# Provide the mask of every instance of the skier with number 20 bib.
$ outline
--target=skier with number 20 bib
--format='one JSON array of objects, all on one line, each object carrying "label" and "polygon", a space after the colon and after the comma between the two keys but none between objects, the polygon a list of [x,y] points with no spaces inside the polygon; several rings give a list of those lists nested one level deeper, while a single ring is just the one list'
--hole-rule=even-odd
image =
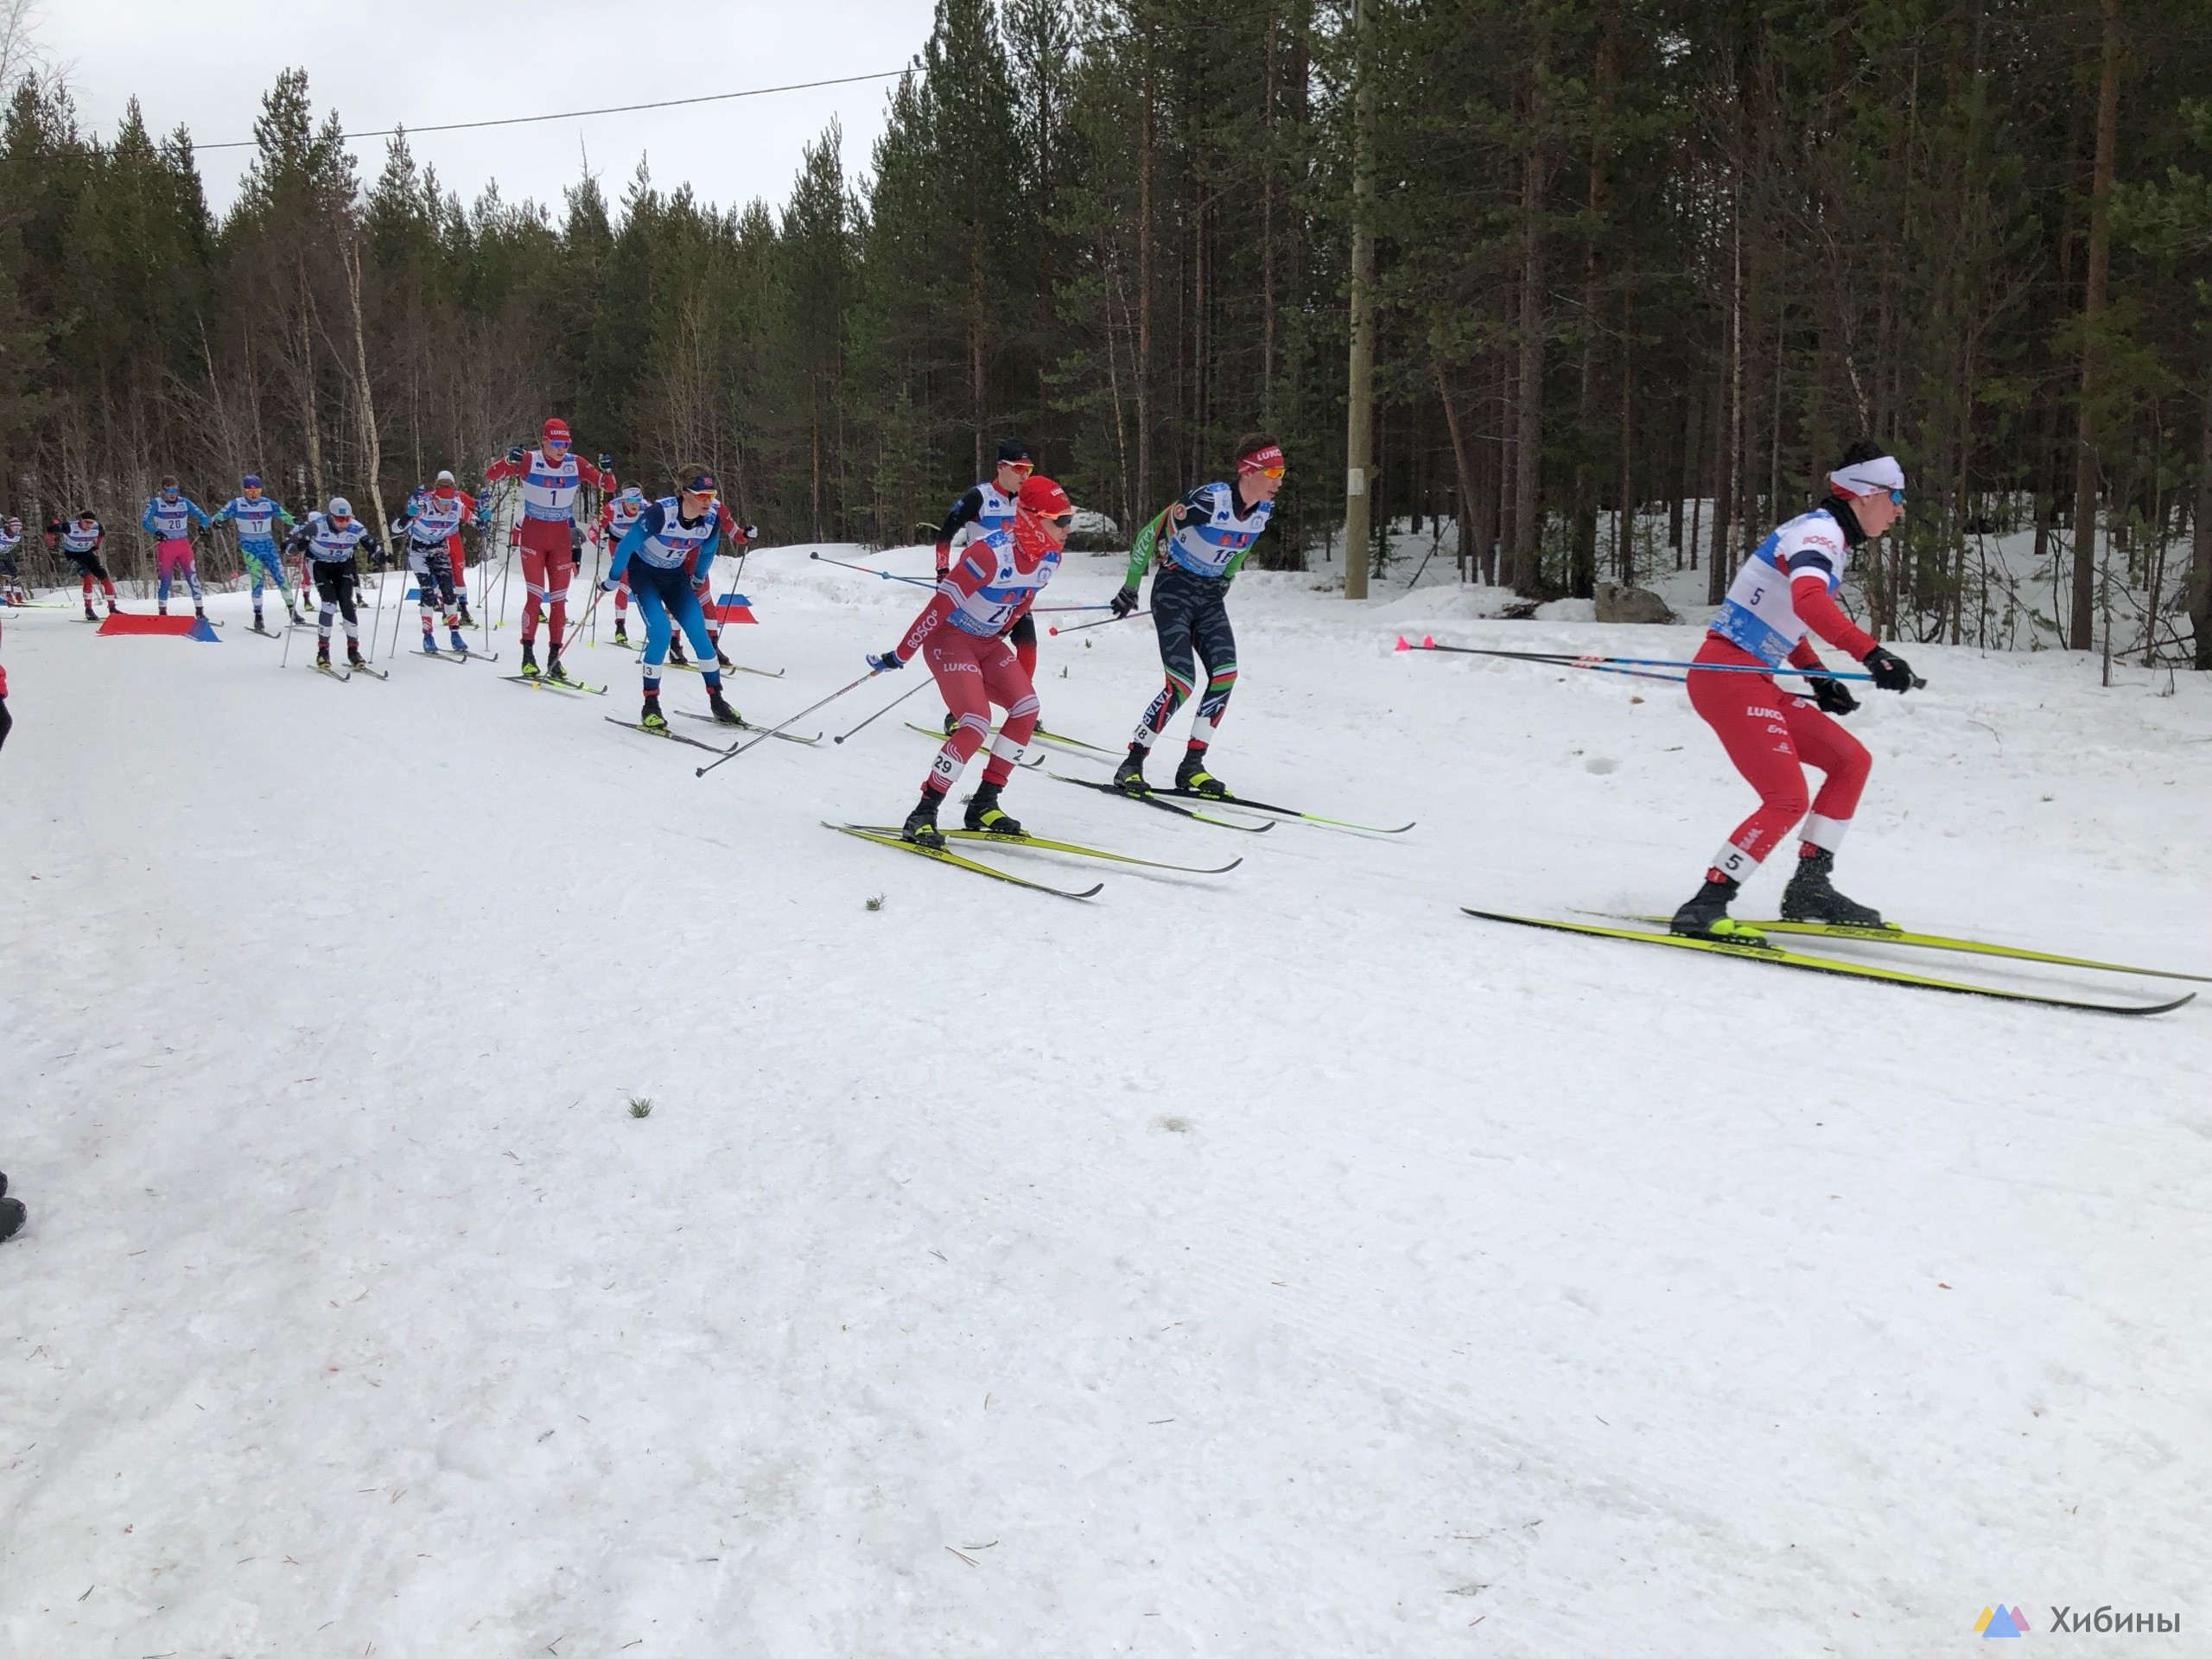
[{"label": "skier with number 20 bib", "polygon": [[[1918,683],[1908,665],[1853,623],[1834,598],[1856,547],[1887,531],[1903,513],[1905,480],[1899,462],[1864,442],[1853,445],[1828,478],[1829,493],[1819,505],[1770,531],[1738,571],[1694,661],[1739,671],[1688,672],[1691,706],[1713,728],[1733,765],[1761,795],[1761,805],[1722,843],[1700,889],[1670,920],[1676,935],[1764,945],[1764,935],[1726,914],[1741,886],[1801,820],[1799,855],[1781,901],[1784,920],[1874,927],[1883,925],[1878,911],[1847,899],[1831,884],[1833,867],[1871,767],[1870,753],[1834,720],[1859,706],[1844,683],[1826,676],[1808,634],[1816,633],[1862,662],[1877,688],[1903,694]],[[1808,696],[1785,693],[1770,674],[1743,670],[1780,669],[1785,664],[1810,671]],[[1824,772],[1822,788],[1808,801],[1803,765]]]}]

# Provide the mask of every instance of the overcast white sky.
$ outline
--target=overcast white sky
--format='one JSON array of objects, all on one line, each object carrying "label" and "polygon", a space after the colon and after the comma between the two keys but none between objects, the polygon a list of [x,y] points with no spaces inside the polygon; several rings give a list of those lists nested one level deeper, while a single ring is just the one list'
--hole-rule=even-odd
[{"label": "overcast white sky", "polygon": [[[204,147],[251,137],[261,96],[284,67],[304,66],[319,115],[334,105],[348,131],[583,109],[902,68],[925,41],[933,16],[930,0],[607,0],[604,3],[397,0],[41,0],[36,37],[49,59],[65,67],[85,124],[109,137],[134,92],[157,134],[184,124],[196,144],[213,209],[227,208],[251,151]],[[804,146],[835,117],[842,118],[848,173],[865,168],[892,82],[883,81],[697,106],[466,132],[409,134],[414,153],[467,201],[492,177],[510,201],[531,196],[556,207],[588,159],[614,199],[643,153],[663,188],[688,180],[705,199],[731,206],[759,195],[782,206]],[[382,167],[385,139],[354,144],[365,185]]]}]

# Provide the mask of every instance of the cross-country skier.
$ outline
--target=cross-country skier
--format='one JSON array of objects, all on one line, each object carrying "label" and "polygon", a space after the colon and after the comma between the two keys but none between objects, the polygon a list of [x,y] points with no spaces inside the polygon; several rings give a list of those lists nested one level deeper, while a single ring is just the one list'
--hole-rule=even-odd
[{"label": "cross-country skier", "polygon": [[93,607],[94,582],[98,580],[111,615],[118,610],[114,583],[99,554],[105,537],[105,528],[91,508],[86,506],[69,518],[49,520],[45,533],[49,547],[60,551],[79,568],[86,621],[99,620]]},{"label": "cross-country skier", "polygon": [[[610,556],[647,505],[641,487],[632,484],[605,498],[597,525],[601,546],[607,550]],[[626,619],[630,588],[625,578],[613,588],[614,618],[613,643],[627,647]]]},{"label": "cross-country skier", "polygon": [[569,678],[560,662],[565,632],[568,585],[574,576],[572,533],[575,498],[581,485],[588,482],[609,493],[620,488],[604,454],[595,467],[572,454],[570,431],[563,420],[553,416],[543,423],[540,447],[531,450],[517,445],[485,470],[487,482],[509,478],[518,479],[524,513],[518,529],[526,592],[521,619],[522,676],[535,678],[540,671],[533,652],[541,606],[550,609],[548,658],[543,677],[559,682]]},{"label": "cross-country skier", "polygon": [[261,477],[250,472],[241,478],[241,493],[218,508],[210,522],[218,525],[227,520],[235,521],[243,562],[251,582],[251,593],[254,629],[264,631],[263,597],[265,582],[273,582],[293,624],[302,621],[287,586],[283,561],[277,547],[276,525],[279,520],[287,537],[295,526],[295,518],[277,501],[264,494]]},{"label": "cross-country skier", "polygon": [[330,639],[334,613],[342,614],[350,666],[367,667],[359,646],[357,598],[359,578],[356,557],[364,549],[372,557],[382,557],[382,549],[366,525],[353,516],[348,501],[342,497],[332,497],[326,513],[312,512],[293,532],[287,549],[305,554],[321,602],[318,626],[317,667],[330,667]]},{"label": "cross-country skier", "polygon": [[[1888,531],[1903,512],[1905,480],[1898,461],[1863,441],[1852,446],[1828,479],[1829,493],[1819,505],[1770,531],[1738,571],[1694,661],[1745,669],[1793,667],[1815,671],[1809,696],[1784,692],[1767,673],[1689,670],[1687,686],[1692,708],[1713,728],[1732,761],[1761,796],[1761,804],[1722,844],[1699,893],[1674,913],[1671,930],[1679,934],[1758,944],[1764,936],[1726,915],[1739,887],[1802,819],[1798,855],[1781,902],[1789,920],[1880,925],[1880,915],[1835,891],[1830,874],[1872,765],[1868,751],[1833,719],[1859,707],[1845,683],[1816,675],[1822,664],[1808,635],[1815,632],[1862,662],[1878,688],[1903,694],[1917,683],[1908,665],[1853,623],[1834,598],[1854,549]],[[1821,791],[1808,803],[1803,764],[1826,774]]]},{"label": "cross-country skier", "polygon": [[1112,782],[1131,795],[1149,792],[1143,769],[1150,748],[1196,686],[1196,663],[1203,662],[1208,676],[1173,786],[1178,790],[1217,799],[1229,792],[1205,768],[1205,758],[1235,686],[1237,671],[1234,635],[1225,609],[1225,596],[1234,576],[1268,522],[1287,467],[1281,447],[1272,435],[1253,433],[1236,445],[1234,479],[1198,486],[1166,509],[1136,536],[1124,583],[1110,604],[1116,618],[1128,615],[1139,603],[1138,585],[1148,566],[1160,566],[1152,583],[1151,607],[1166,677],[1165,685],[1147,708]]},{"label": "cross-country skier", "polygon": [[1020,486],[1013,522],[969,543],[897,646],[866,659],[878,671],[899,669],[921,651],[958,721],[937,755],[917,803],[901,827],[906,838],[925,847],[943,847],[945,838],[936,820],[940,805],[990,733],[992,705],[1006,711],[981,784],[966,808],[966,828],[1014,837],[1024,833],[1020,823],[999,808],[1001,792],[1034,729],[1039,703],[1029,676],[1004,636],[1033,605],[1058,569],[1072,523],[1072,507],[1064,490],[1050,478],[1033,475]]},{"label": "cross-country skier", "polygon": [[461,636],[457,591],[461,580],[453,564],[461,524],[475,514],[474,499],[460,489],[451,470],[440,470],[432,487],[413,493],[392,530],[405,531],[409,569],[416,576],[423,652],[437,655],[433,613],[442,611],[454,652],[466,653],[467,645]]},{"label": "cross-country skier", "polygon": [[[938,531],[935,547],[937,576],[944,582],[950,564],[957,538],[973,539],[1011,524],[1021,483],[1035,471],[1027,445],[1016,438],[1000,442],[993,478],[970,488],[956,500]],[[1008,638],[1024,670],[1034,683],[1037,643],[1034,619],[1026,613],[1014,625]],[[957,724],[957,714],[948,709],[944,728],[949,734]]]},{"label": "cross-country skier", "polygon": [[192,595],[196,615],[205,616],[204,599],[196,573],[196,562],[189,537],[193,521],[206,528],[210,522],[207,513],[180,491],[177,478],[165,475],[156,493],[148,500],[141,526],[156,539],[157,610],[165,615],[174,573],[181,569]]},{"label": "cross-country skier", "polygon": [[29,594],[22,583],[16,556],[23,537],[21,518],[11,516],[0,522],[0,600],[13,606],[29,603]]},{"label": "cross-country skier", "polygon": [[[715,559],[721,552],[741,550],[759,535],[755,525],[737,524],[725,502],[717,502],[720,536],[716,548],[701,557],[695,568],[693,579],[695,596],[699,603],[714,658],[721,671],[732,671],[735,667],[719,645],[724,624],[713,594]],[[680,654],[671,656],[671,660],[681,661]]]},{"label": "cross-country skier", "polygon": [[713,718],[728,724],[741,724],[741,715],[723,697],[719,669],[704,666],[713,653],[693,583],[697,564],[711,559],[724,522],[715,479],[703,464],[682,468],[678,494],[657,499],[642,511],[615,548],[607,573],[600,584],[602,592],[615,592],[626,577],[645,622],[646,634],[642,662],[643,707],[639,724],[655,731],[668,727],[659,702],[659,683],[674,626],[680,626],[699,653]]}]

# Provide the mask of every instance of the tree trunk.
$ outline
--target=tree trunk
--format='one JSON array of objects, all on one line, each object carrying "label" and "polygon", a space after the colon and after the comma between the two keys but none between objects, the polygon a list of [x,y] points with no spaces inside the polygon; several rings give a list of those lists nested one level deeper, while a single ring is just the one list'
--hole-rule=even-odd
[{"label": "tree trunk", "polygon": [[1457,492],[1458,550],[1457,559],[1461,582],[1466,581],[1475,549],[1472,519],[1475,493],[1472,466],[1464,431],[1440,365],[1433,365],[1433,370],[1453,456]]},{"label": "tree trunk", "polygon": [[2095,554],[2099,472],[2094,417],[2100,353],[2096,337],[2105,308],[2109,262],[2110,198],[2114,174],[2120,48],[2120,0],[2102,0],[2102,49],[2085,285],[2081,317],[2082,344],[2076,440],[2071,599],[2068,646],[2086,651],[2092,645],[2096,582]]},{"label": "tree trunk", "polygon": [[2194,665],[2200,671],[2212,671],[2212,390],[2205,396],[2195,500],[2191,569],[2190,584],[2190,607],[2194,642]]},{"label": "tree trunk", "polygon": [[1541,597],[1541,545],[1540,491],[1543,424],[1545,324],[1541,215],[1544,200],[1546,152],[1543,124],[1548,37],[1540,22],[1533,48],[1526,111],[1529,140],[1522,183],[1523,244],[1520,286],[1520,340],[1516,435],[1512,586],[1523,597]]},{"label": "tree trunk", "polygon": [[1634,534],[1636,503],[1633,484],[1633,354],[1630,348],[1634,291],[1631,285],[1623,289],[1618,459],[1618,501],[1615,549],[1616,578],[1624,585],[1632,585],[1635,579]]},{"label": "tree trunk", "polygon": [[1152,494],[1152,350],[1154,282],[1153,211],[1152,196],[1154,141],[1154,80],[1148,29],[1142,41],[1145,63],[1140,104],[1138,203],[1138,317],[1136,357],[1133,377],[1137,416],[1136,509],[1132,525],[1150,514]]}]

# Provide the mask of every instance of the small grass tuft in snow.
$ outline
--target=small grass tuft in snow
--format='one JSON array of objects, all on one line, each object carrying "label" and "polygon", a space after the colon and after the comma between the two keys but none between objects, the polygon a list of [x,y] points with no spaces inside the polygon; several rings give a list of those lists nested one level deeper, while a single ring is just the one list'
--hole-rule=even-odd
[{"label": "small grass tuft in snow", "polygon": [[880,912],[885,906],[885,894],[878,893],[865,899],[865,909],[870,912]]},{"label": "small grass tuft in snow", "polygon": [[641,1119],[649,1116],[654,1104],[650,1097],[632,1096],[627,1102],[629,1115],[634,1118]]},{"label": "small grass tuft in snow", "polygon": [[1185,1134],[1191,1131],[1192,1125],[1188,1118],[1177,1115],[1160,1116],[1154,1121],[1155,1127],[1171,1133]]}]

